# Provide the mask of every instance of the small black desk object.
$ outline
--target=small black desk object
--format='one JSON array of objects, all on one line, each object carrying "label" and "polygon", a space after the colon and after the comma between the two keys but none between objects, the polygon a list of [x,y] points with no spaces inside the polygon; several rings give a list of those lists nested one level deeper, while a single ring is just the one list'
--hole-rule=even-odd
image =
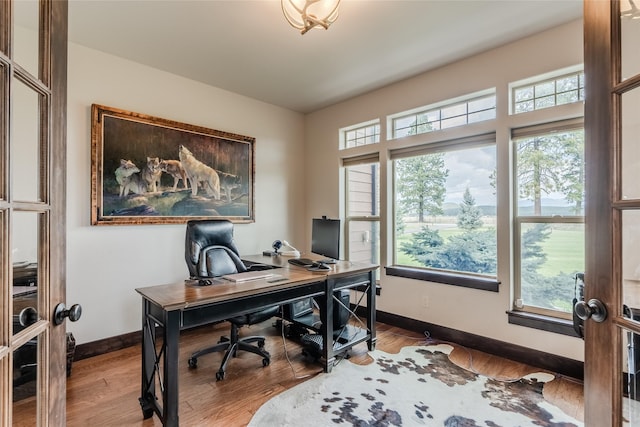
[{"label": "small black desk object", "polygon": [[[375,283],[374,272],[378,265],[340,261],[328,272],[310,272],[303,268],[289,267],[286,258],[257,256],[246,257],[247,262],[268,263],[280,268],[270,270],[288,280],[269,282],[268,278],[251,281],[222,283],[209,286],[198,286],[197,282],[181,281],[176,283],[135,289],[142,297],[142,356],[140,405],[145,419],[157,414],[165,426],[179,426],[178,409],[179,394],[178,381],[179,347],[180,329],[208,324],[269,306],[288,303],[310,297],[322,295],[333,295],[334,291],[342,289],[356,289],[366,292],[367,308],[367,329],[348,343],[333,343],[333,297],[323,298],[326,317],[321,329],[323,344],[324,371],[330,373],[335,362],[335,354],[361,342],[367,341],[369,350],[375,349]],[[162,343],[156,350],[156,327],[162,327]]]}]

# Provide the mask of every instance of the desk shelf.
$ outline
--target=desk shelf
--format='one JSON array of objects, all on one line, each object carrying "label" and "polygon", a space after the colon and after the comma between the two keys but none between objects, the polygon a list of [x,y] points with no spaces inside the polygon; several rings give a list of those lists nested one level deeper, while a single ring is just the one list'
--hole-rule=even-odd
[{"label": "desk shelf", "polygon": [[[372,334],[365,328],[358,327],[351,324],[347,324],[341,329],[334,331],[333,346],[333,353],[337,354],[341,354],[349,350],[354,346],[371,338]],[[296,341],[301,342],[304,335],[316,335],[319,339],[322,335],[321,326],[321,320],[318,313],[314,312],[309,314],[297,317],[294,319],[283,319],[290,323],[286,332],[288,338]],[[319,359],[322,352],[322,346],[321,341],[316,348],[312,349],[312,355]],[[284,325],[279,326],[284,328]]]}]

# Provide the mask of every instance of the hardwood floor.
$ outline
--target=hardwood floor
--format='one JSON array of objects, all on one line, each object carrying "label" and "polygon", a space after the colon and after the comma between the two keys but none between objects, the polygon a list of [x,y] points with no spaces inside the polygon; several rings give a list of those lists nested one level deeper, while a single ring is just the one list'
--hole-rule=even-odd
[{"label": "hardwood floor", "polygon": [[[215,375],[221,360],[221,353],[202,356],[196,369],[189,369],[186,361],[193,351],[210,345],[230,330],[227,323],[183,332],[181,336],[179,378],[180,396],[179,415],[182,426],[245,426],[259,407],[273,396],[321,372],[321,366],[301,354],[301,347],[290,340],[286,340],[286,355],[282,337],[272,321],[242,329],[241,334],[264,335],[268,337],[266,347],[272,356],[270,365],[264,369],[258,356],[243,352],[229,363],[225,380],[216,382]],[[140,345],[74,362],[72,373],[67,386],[67,426],[161,426],[160,420],[155,416],[143,421],[138,399],[140,392]],[[536,368],[456,346],[450,357],[454,363],[494,378],[518,378],[528,373],[541,371]],[[545,397],[577,419],[582,419],[583,406],[582,384],[566,379],[558,379],[545,386]],[[425,336],[379,323],[377,327],[377,349],[394,354],[404,346],[425,343]],[[360,344],[351,351],[350,361],[359,364],[371,363],[366,344]]]}]

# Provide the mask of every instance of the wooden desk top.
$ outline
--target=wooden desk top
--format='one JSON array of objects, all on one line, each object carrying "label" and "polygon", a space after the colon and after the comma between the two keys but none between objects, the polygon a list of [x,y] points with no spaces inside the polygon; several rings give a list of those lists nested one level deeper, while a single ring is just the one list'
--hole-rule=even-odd
[{"label": "wooden desk top", "polygon": [[[333,277],[339,277],[344,275],[373,270],[379,267],[376,264],[345,261],[340,260],[333,264],[327,264],[332,270],[315,272],[317,274],[324,274]],[[303,267],[297,266],[289,264],[288,260],[296,257],[292,257],[280,255],[276,256],[266,256],[260,254],[256,255],[242,256],[242,260],[254,263],[266,264],[298,271],[308,271]],[[318,261],[324,258],[313,254],[304,254],[299,258],[307,258],[316,261]]]},{"label": "wooden desk top", "polygon": [[325,280],[327,276],[338,277],[349,274],[369,271],[378,267],[373,264],[340,261],[332,266],[330,271],[311,272],[303,268],[288,264],[289,257],[272,257],[259,255],[245,256],[241,258],[246,261],[282,266],[268,271],[273,274],[281,276],[286,280],[278,280],[277,276],[264,279],[252,280],[244,282],[231,282],[220,278],[214,279],[212,285],[200,286],[196,280],[187,280],[169,284],[139,288],[135,289],[141,296],[168,311],[184,309],[191,307],[252,295],[270,290],[284,289]]},{"label": "wooden desk top", "polygon": [[280,280],[277,276],[264,279],[251,280],[243,282],[233,282],[219,278],[213,279],[213,285],[200,286],[197,280],[187,280],[170,284],[153,286],[135,289],[139,294],[168,311],[187,308],[251,295],[264,292],[273,289],[279,289],[297,286],[315,282],[324,278],[324,274],[316,274],[303,270],[297,270],[282,268],[278,268],[269,271],[281,276],[286,280]]}]

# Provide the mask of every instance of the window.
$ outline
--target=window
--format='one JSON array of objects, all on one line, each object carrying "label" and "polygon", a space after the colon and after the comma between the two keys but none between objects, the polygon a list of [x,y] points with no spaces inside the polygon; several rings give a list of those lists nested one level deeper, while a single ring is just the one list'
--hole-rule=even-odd
[{"label": "window", "polygon": [[548,124],[532,128],[513,130],[512,135],[514,149],[516,193],[513,198],[517,201],[515,223],[515,309],[567,319],[571,318],[576,273],[584,271],[585,264],[584,253],[584,133],[581,119],[567,122]]},{"label": "window", "polygon": [[379,194],[380,186],[379,163],[377,154],[355,159],[346,159],[342,162],[345,168],[347,190],[346,194],[347,198],[346,203],[347,208],[345,232],[347,236],[346,241],[347,259],[354,262],[370,262],[378,265],[380,261],[380,201]]},{"label": "window", "polygon": [[357,127],[342,129],[342,135],[344,139],[344,148],[350,148],[370,144],[379,143],[380,139],[380,126],[378,122],[372,123],[361,125],[357,125]]},{"label": "window", "polygon": [[546,80],[541,80],[524,85],[520,85],[512,88],[512,110],[514,114],[523,113],[550,107],[582,101],[585,99],[584,88],[584,73],[581,71]]},{"label": "window", "polygon": [[495,91],[488,95],[476,96],[472,98],[461,101],[451,101],[443,105],[426,107],[418,111],[392,118],[393,138],[398,138],[435,131],[492,119],[496,118],[496,100]]},{"label": "window", "polygon": [[[495,185],[496,157],[495,134],[396,150],[391,153],[394,171],[395,222],[394,249],[394,265],[430,270],[454,279],[451,284],[455,284],[460,275],[471,275],[495,278],[497,273],[496,198]],[[450,279],[436,280],[429,276],[428,280],[450,283]]]}]

